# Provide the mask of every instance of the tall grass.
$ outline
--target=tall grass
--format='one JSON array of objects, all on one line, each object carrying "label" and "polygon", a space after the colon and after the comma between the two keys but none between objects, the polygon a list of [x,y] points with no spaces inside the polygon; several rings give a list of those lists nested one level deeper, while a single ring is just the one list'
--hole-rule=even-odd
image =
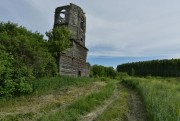
[{"label": "tall grass", "polygon": [[56,77],[47,77],[41,78],[34,80],[32,86],[33,84],[33,93],[28,95],[23,95],[19,97],[15,97],[10,99],[4,98],[0,98],[0,107],[4,107],[13,106],[14,104],[18,104],[20,102],[27,102],[30,97],[36,95],[34,96],[42,95],[47,93],[51,93],[53,91],[63,89],[68,87],[69,86],[78,86],[82,85],[89,84],[95,81],[95,79],[91,78],[74,77],[58,76]]},{"label": "tall grass", "polygon": [[113,91],[115,88],[115,84],[113,83],[109,83],[98,92],[94,92],[87,96],[80,99],[76,101],[72,104],[66,108],[64,109],[62,109],[56,113],[53,114],[49,116],[43,117],[40,119],[38,120],[47,121],[60,121],[58,120],[65,121],[75,121],[79,119],[81,115],[83,115],[92,110],[96,108],[96,106],[101,105],[102,105],[104,100],[108,98],[112,95]]},{"label": "tall grass", "polygon": [[142,95],[144,99],[148,114],[149,114],[149,119],[152,121],[180,121],[180,80],[175,79],[171,78],[129,78],[122,81],[131,87],[138,89],[138,90]]},{"label": "tall grass", "polygon": [[49,93],[49,91],[54,90],[55,90],[67,87],[68,86],[75,86],[91,83],[95,81],[95,79],[91,78],[75,77],[59,76],[55,77],[48,77],[37,79],[37,80],[33,82],[33,89],[34,93],[41,94],[47,92]]}]

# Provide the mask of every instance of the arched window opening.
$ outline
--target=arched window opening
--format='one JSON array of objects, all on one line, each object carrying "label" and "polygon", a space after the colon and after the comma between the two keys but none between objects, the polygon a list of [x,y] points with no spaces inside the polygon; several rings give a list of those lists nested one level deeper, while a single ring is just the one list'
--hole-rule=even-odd
[{"label": "arched window opening", "polygon": [[60,21],[61,23],[65,21],[65,16],[66,10],[64,9],[62,10],[61,11],[59,15],[60,17]]},{"label": "arched window opening", "polygon": [[83,31],[84,28],[84,19],[85,18],[81,17],[81,21],[80,26]]}]

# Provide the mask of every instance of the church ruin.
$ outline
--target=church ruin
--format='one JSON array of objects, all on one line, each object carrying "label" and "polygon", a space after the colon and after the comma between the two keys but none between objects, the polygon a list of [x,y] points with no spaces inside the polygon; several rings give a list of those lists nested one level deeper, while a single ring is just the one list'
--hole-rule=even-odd
[{"label": "church ruin", "polygon": [[86,62],[87,54],[88,49],[86,48],[85,43],[86,22],[86,19],[85,14],[82,9],[78,6],[74,4],[70,3],[70,5],[62,6],[55,9],[55,13],[54,26],[55,27],[67,26],[72,34],[72,38],[71,40],[72,44],[71,48],[68,48],[67,50],[60,54],[59,65],[59,73],[60,75],[77,76],[82,76],[89,77],[90,69],[90,64]]}]

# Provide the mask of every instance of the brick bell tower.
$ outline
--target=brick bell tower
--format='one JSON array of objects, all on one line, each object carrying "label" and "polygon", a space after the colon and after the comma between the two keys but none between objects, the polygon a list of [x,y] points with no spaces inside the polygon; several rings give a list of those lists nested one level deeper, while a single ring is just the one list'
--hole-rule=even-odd
[{"label": "brick bell tower", "polygon": [[70,3],[70,5],[69,5],[58,7],[55,9],[54,26],[55,27],[59,27],[64,26],[68,27],[71,33],[72,33],[72,37],[71,41],[72,43],[72,47],[67,49],[66,51],[60,54],[59,69],[59,74],[61,75],[80,76],[84,76],[88,77],[90,72],[89,70],[90,64],[86,62],[87,54],[88,50],[85,45],[85,41],[86,25],[86,19],[85,14],[82,9],[78,6],[74,4]]}]

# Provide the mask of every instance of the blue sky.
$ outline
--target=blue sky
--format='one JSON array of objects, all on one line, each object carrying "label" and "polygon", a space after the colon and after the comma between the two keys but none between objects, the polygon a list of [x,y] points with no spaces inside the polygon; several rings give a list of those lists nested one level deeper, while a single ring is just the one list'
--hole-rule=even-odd
[{"label": "blue sky", "polygon": [[17,23],[33,31],[38,31],[43,34],[51,29],[52,29],[54,20],[54,12],[55,8],[60,6],[67,5],[70,3],[74,3],[81,7],[85,11],[87,19],[86,46],[89,50],[88,55],[88,61],[92,64],[100,64],[106,66],[111,66],[115,67],[119,64],[128,62],[148,60],[156,59],[173,58],[179,58],[180,56],[180,12],[180,0],[97,0],[38,0],[1,0],[0,9],[0,20],[5,22],[10,21]]},{"label": "blue sky", "polygon": [[132,62],[144,61],[156,59],[162,59],[159,57],[106,57],[108,56],[101,57],[103,56],[99,57],[94,57],[88,56],[88,60],[90,61],[92,65],[95,64],[97,64],[109,66],[113,66],[115,69],[117,66],[117,65],[125,63]]}]

